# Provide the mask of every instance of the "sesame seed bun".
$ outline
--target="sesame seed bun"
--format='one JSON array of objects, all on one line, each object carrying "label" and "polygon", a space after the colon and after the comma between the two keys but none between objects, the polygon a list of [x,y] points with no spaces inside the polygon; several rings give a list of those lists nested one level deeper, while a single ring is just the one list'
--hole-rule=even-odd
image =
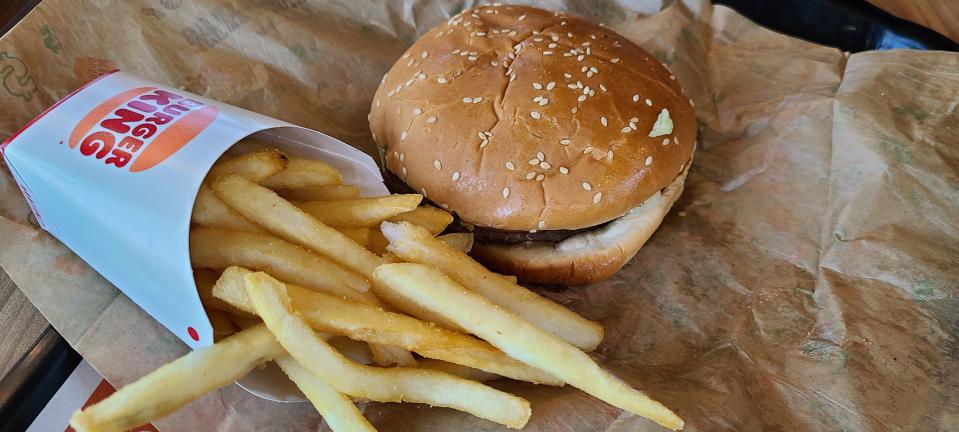
[{"label": "sesame seed bun", "polygon": [[671,184],[690,161],[696,137],[696,122],[691,103],[667,68],[633,43],[612,31],[576,17],[523,6],[487,6],[465,11],[429,31],[409,49],[384,77],[373,101],[370,119],[373,136],[382,152],[384,166],[415,190],[471,225],[512,231],[565,230],[589,228],[619,218]]}]

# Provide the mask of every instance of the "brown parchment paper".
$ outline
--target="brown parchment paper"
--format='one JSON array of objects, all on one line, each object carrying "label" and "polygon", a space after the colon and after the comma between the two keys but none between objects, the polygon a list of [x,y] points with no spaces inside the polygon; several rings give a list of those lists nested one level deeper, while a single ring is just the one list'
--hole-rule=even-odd
[{"label": "brown parchment paper", "polygon": [[[696,103],[701,140],[685,193],[654,236],[631,263],[608,282],[546,294],[606,326],[608,336],[594,356],[617,375],[679,412],[690,431],[959,431],[959,53],[894,51],[850,55],[764,30],[726,8],[692,0],[663,7],[660,1],[550,1],[537,3],[609,24],[668,64]],[[473,3],[456,1],[164,0],[156,1],[46,0],[0,42],[0,137],[8,136],[54,101],[98,74],[116,68],[336,136],[366,151],[373,149],[365,118],[380,76],[418,35]],[[185,347],[62,245],[31,223],[28,209],[6,169],[0,172],[0,265],[72,345],[114,385],[123,385],[187,351]],[[325,431],[321,419],[308,404],[282,404],[260,400],[232,384],[155,423],[164,431]],[[659,427],[573,390],[499,381],[495,385],[531,400],[534,412],[528,431],[652,431]],[[382,431],[495,431],[503,428],[455,411],[407,404],[369,404],[364,413]]]}]

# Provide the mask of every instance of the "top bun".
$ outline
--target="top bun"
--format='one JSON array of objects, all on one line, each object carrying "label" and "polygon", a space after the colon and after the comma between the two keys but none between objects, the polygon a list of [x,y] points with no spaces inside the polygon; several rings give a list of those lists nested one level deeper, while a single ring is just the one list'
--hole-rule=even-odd
[{"label": "top bun", "polygon": [[671,183],[689,162],[696,138],[696,122],[691,103],[667,68],[630,41],[612,31],[579,18],[534,8],[517,6],[490,6],[467,10],[429,31],[411,46],[384,77],[373,101],[370,121],[374,139],[380,146],[386,167],[427,198],[458,215],[465,223],[507,230],[552,230],[590,227],[617,218]]}]

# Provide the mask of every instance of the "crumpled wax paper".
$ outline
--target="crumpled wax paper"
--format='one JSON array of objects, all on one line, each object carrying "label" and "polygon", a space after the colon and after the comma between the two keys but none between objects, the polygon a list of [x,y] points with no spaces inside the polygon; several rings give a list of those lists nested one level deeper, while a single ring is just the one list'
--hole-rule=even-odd
[{"label": "crumpled wax paper", "polygon": [[[959,427],[959,53],[896,51],[849,54],[764,30],[727,8],[693,0],[662,6],[659,1],[553,1],[538,4],[603,22],[635,41],[669,66],[695,101],[701,139],[684,195],[637,257],[610,281],[546,294],[606,326],[608,336],[594,356],[618,375],[680,413],[690,431],[948,431]],[[333,135],[368,152],[373,149],[365,118],[380,77],[420,34],[473,3],[456,1],[162,0],[158,1],[46,0],[0,41],[0,137],[8,136],[60,97],[101,73],[115,68]],[[187,351],[184,346],[59,243],[30,222],[29,210],[5,169],[0,181],[0,264],[64,337],[115,385],[123,385]],[[312,431],[326,428],[310,405],[263,401],[232,384],[155,423],[164,431]],[[526,431],[652,431],[659,427],[570,388],[552,388],[505,381],[493,384],[531,400],[534,414]],[[455,411],[408,404],[368,404],[364,413],[382,431],[495,431],[502,427]]]}]

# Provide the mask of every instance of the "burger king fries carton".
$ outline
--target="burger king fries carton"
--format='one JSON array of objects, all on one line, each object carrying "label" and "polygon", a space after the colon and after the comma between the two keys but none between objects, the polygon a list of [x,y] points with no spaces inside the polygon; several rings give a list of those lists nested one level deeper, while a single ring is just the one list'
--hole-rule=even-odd
[{"label": "burger king fries carton", "polygon": [[[364,195],[382,195],[388,193],[372,157],[324,134],[123,73],[114,71],[94,80],[60,100],[0,146],[6,162],[41,227],[64,243],[165,327],[193,349],[213,344],[213,330],[199,299],[192,272],[188,244],[191,214],[197,190],[211,166],[222,154],[241,139],[252,136],[292,155],[325,161],[341,171],[344,181],[359,186]],[[247,378],[258,394],[277,399],[292,398],[288,385],[262,373]]]}]

